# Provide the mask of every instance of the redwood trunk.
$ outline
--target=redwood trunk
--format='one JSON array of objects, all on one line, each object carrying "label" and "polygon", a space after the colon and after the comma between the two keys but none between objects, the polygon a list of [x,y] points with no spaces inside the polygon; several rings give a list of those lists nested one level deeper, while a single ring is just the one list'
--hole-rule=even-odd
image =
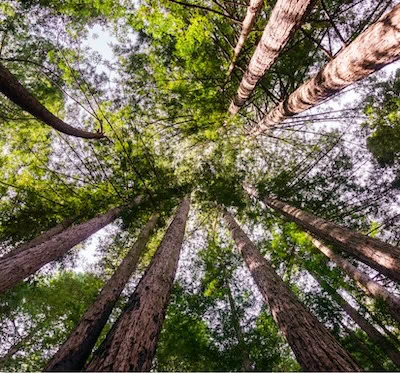
[{"label": "redwood trunk", "polygon": [[355,39],[349,46],[345,48],[332,60],[312,78],[298,88],[284,101],[277,106],[259,122],[250,133],[256,135],[278,124],[289,117],[300,113],[322,102],[347,87],[400,58],[400,5],[397,5],[389,12]]},{"label": "redwood trunk", "polygon": [[350,356],[329,332],[298,300],[242,230],[229,212],[224,211],[224,218],[253,278],[270,309],[274,319],[282,333],[286,338],[303,370],[308,371],[360,371]]},{"label": "redwood trunk", "polygon": [[274,63],[295,32],[300,26],[303,18],[312,5],[315,0],[278,0],[272,12],[267,25],[264,30],[262,37],[251,59],[248,67],[241,82],[237,93],[229,108],[229,112],[234,116],[246,102],[258,82]]},{"label": "redwood trunk", "polygon": [[48,371],[81,371],[106,323],[121,293],[132,274],[135,270],[139,259],[158,220],[158,215],[154,214],[141,232],[137,240],[128,253],[114,274],[105,285],[95,301],[89,308],[84,315],[77,326],[52,359],[45,370]]},{"label": "redwood trunk", "polygon": [[21,85],[13,74],[4,66],[0,63],[0,92],[9,98],[13,102],[32,115],[39,120],[59,131],[72,136],[90,139],[97,139],[105,137],[102,133],[93,133],[75,128],[66,123],[54,115],[48,110],[25,88]]},{"label": "redwood trunk", "polygon": [[383,300],[386,304],[389,312],[396,321],[400,323],[400,299],[396,296],[392,294],[385,288],[373,280],[365,273],[361,271],[354,266],[352,264],[315,238],[311,237],[313,244],[324,254],[330,259],[350,277],[356,282],[363,291],[379,300]]},{"label": "redwood trunk", "polygon": [[[4,259],[0,258],[0,294],[14,286],[20,281],[31,275],[48,263],[62,256],[79,243],[83,241],[102,228],[114,221],[123,211],[123,207],[118,207],[112,209],[105,214],[97,216],[85,222],[78,225],[73,225],[62,232],[52,237],[47,241],[32,247],[8,258]],[[140,203],[142,197],[138,197],[134,203]]]},{"label": "redwood trunk", "polygon": [[370,266],[394,281],[400,282],[400,250],[399,248],[374,238],[367,237],[331,222],[323,219],[273,198],[266,197],[262,200],[266,205],[280,213],[306,230],[320,238],[338,247],[344,251]]},{"label": "redwood trunk", "polygon": [[158,339],[160,333],[173,284],[185,230],[186,223],[190,205],[190,197],[185,197],[178,210],[149,266],[129,300],[128,305],[110,331],[100,347],[95,353],[92,361],[88,364],[87,371],[150,371]]}]

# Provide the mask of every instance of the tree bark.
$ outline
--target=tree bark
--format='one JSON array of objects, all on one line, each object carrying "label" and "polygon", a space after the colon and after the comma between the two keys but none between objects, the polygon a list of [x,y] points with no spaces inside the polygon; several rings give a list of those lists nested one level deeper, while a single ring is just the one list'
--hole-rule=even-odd
[{"label": "tree bark", "polygon": [[310,273],[320,285],[342,308],[349,317],[365,332],[372,341],[376,343],[379,348],[391,359],[396,366],[400,367],[400,352],[390,343],[388,339],[384,336],[367,320],[338,293],[327,282],[322,279],[314,272],[309,270]]},{"label": "tree bark", "polygon": [[235,115],[246,102],[258,82],[274,63],[295,32],[300,26],[305,15],[315,1],[313,0],[278,0],[272,12],[267,25],[264,30],[262,37],[252,57],[240,84],[238,91],[229,108],[229,113]]},{"label": "tree bark", "polygon": [[21,85],[13,74],[4,66],[0,63],[0,91],[13,102],[32,115],[39,120],[61,132],[71,136],[90,139],[97,139],[104,138],[103,133],[93,133],[75,128],[66,123],[54,115],[48,110],[25,88]]},{"label": "tree bark", "polygon": [[271,197],[265,197],[263,200],[264,204],[277,211],[306,230],[318,237],[338,247],[345,252],[353,256],[357,259],[365,263],[391,279],[398,282],[400,281],[400,250],[399,248],[374,238],[367,237],[357,232],[353,232],[348,229],[304,211]]},{"label": "tree bark", "polygon": [[322,102],[347,87],[400,58],[400,5],[398,5],[357,37],[349,46],[344,49],[311,79],[302,85],[285,100],[279,104],[256,125],[249,133],[257,135],[278,124],[290,117],[300,113]]},{"label": "tree bark", "polygon": [[238,41],[234,49],[234,54],[230,65],[228,71],[227,76],[227,80],[228,80],[235,66],[236,62],[241,50],[243,47],[247,38],[253,27],[256,20],[257,15],[261,9],[263,4],[263,0],[250,0],[250,3],[247,9],[247,12],[242,24],[242,28],[240,36]]},{"label": "tree bark", "polygon": [[345,259],[336,253],[320,241],[313,237],[311,237],[313,244],[324,254],[330,259],[350,277],[356,282],[363,291],[377,299],[385,302],[388,310],[393,318],[400,323],[400,299],[391,293],[381,285],[374,281],[365,273],[358,269]]},{"label": "tree bark", "polygon": [[230,213],[224,210],[224,218],[236,244],[243,257],[245,262],[251,273],[253,278],[270,309],[274,319],[280,330],[287,340],[303,370],[308,371],[361,371],[350,356],[329,332],[300,302],[257,249],[247,236],[241,229]]},{"label": "tree bark", "polygon": [[149,266],[129,300],[128,305],[114,325],[88,365],[86,371],[150,371],[153,358],[165,315],[177,268],[181,248],[184,236],[186,223],[190,205],[190,200],[187,195],[182,202],[173,220],[169,226],[159,247]]},{"label": "tree bark", "polygon": [[[124,208],[122,207],[117,207],[104,214],[95,217],[83,223],[76,225],[70,227],[46,241],[5,259],[0,258],[0,294],[14,286],[20,281],[34,273],[46,264],[62,256],[79,243],[83,241],[99,230],[112,222],[120,215]],[[136,197],[135,204],[139,204],[142,200],[142,196]]]},{"label": "tree bark", "polygon": [[45,371],[81,371],[105,325],[121,293],[132,274],[135,270],[140,257],[158,220],[158,214],[154,214],[141,232],[136,241],[116,271],[104,286],[100,293],[93,304],[89,308],[81,319],[77,326],[46,367]]}]

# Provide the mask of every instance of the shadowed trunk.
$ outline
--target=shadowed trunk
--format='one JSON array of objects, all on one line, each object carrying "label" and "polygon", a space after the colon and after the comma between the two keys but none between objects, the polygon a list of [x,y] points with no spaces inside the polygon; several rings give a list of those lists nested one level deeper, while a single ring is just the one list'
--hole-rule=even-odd
[{"label": "shadowed trunk", "polygon": [[[120,215],[124,208],[122,207],[117,207],[104,214],[100,215],[80,224],[71,226],[60,233],[50,238],[49,240],[25,250],[17,254],[5,259],[0,258],[0,293],[5,291],[14,286],[20,281],[34,273],[46,264],[64,255],[77,244],[83,241],[102,228],[114,221]],[[137,197],[134,204],[138,204],[142,201],[142,197]]]},{"label": "shadowed trunk", "polygon": [[187,195],[180,205],[173,220],[169,226],[148,268],[131,296],[126,308],[117,320],[87,367],[86,371],[149,371],[151,366],[173,284],[185,231],[190,204],[190,200]]},{"label": "shadowed trunk", "polygon": [[37,119],[65,134],[81,138],[94,139],[104,138],[103,133],[92,133],[72,127],[54,115],[48,110],[26,89],[20,84],[14,75],[4,66],[0,63],[0,91],[14,103],[32,115]]},{"label": "shadowed trunk", "polygon": [[290,40],[295,32],[300,26],[303,18],[314,2],[314,0],[278,0],[275,5],[261,39],[258,44],[240,84],[238,91],[229,108],[229,114],[235,115],[246,102],[254,89],[257,83],[271,67],[277,59],[284,48]]},{"label": "shadowed trunk", "polygon": [[282,280],[239,226],[230,213],[224,210],[224,218],[235,242],[247,266],[265,301],[269,305],[272,315],[280,330],[287,340],[303,370],[308,371],[360,371],[350,356],[322,324],[305,308]]},{"label": "shadowed trunk", "polygon": [[374,297],[378,300],[382,300],[386,302],[387,308],[393,318],[400,323],[400,299],[391,293],[385,288],[373,280],[365,273],[358,269],[345,259],[332,250],[314,237],[311,237],[313,244],[324,254],[330,259],[350,277],[354,280],[365,293]]},{"label": "shadowed trunk", "polygon": [[353,307],[338,293],[327,282],[322,279],[313,271],[308,270],[310,273],[320,285],[342,308],[349,317],[365,332],[372,341],[376,343],[379,348],[391,359],[396,366],[400,367],[400,352],[390,343],[388,339],[384,336],[367,320]]},{"label": "shadowed trunk", "polygon": [[368,237],[321,218],[273,198],[266,197],[262,200],[267,206],[280,213],[306,230],[318,237],[326,241],[370,266],[394,281],[400,282],[400,249],[392,245],[383,242],[377,239]]},{"label": "shadowed trunk", "polygon": [[118,300],[121,293],[132,274],[135,270],[139,259],[158,220],[158,214],[154,214],[141,232],[136,241],[116,271],[104,286],[94,303],[88,309],[77,326],[52,359],[45,369],[47,371],[78,371],[82,370],[115,305]]},{"label": "shadowed trunk", "polygon": [[347,87],[400,58],[400,5],[398,5],[362,33],[348,46],[344,49],[311,79],[302,85],[261,120],[249,133],[255,135],[259,134],[292,116],[300,113],[322,102]]}]

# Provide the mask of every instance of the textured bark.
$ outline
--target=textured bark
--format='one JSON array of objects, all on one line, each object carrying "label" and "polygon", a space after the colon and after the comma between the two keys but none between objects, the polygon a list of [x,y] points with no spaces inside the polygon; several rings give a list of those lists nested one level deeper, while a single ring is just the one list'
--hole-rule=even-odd
[{"label": "textured bark", "polygon": [[312,78],[298,88],[284,101],[279,104],[256,125],[249,133],[256,135],[278,124],[289,117],[300,113],[322,102],[352,84],[364,78],[387,65],[399,59],[400,55],[400,5],[397,5],[389,12],[355,39],[349,46],[345,48],[321,70]]},{"label": "textured bark", "polygon": [[238,91],[229,108],[229,113],[235,115],[246,102],[258,82],[274,63],[295,32],[300,26],[303,18],[314,2],[314,0],[278,0],[275,5],[261,39],[252,57],[240,84]]},{"label": "textured bark", "polygon": [[66,123],[54,115],[48,110],[25,88],[20,84],[16,78],[7,68],[0,64],[0,92],[1,92],[17,105],[41,121],[59,131],[72,136],[90,139],[95,139],[104,138],[103,133],[93,133],[75,128]]},{"label": "textured bark", "polygon": [[174,280],[185,230],[186,223],[190,205],[190,197],[185,197],[180,206],[149,266],[129,300],[128,305],[114,325],[88,365],[86,371],[150,371],[159,335],[161,330]]},{"label": "textured bark", "polygon": [[247,236],[241,229],[230,213],[224,210],[224,218],[252,276],[269,308],[278,327],[287,340],[303,370],[308,371],[360,371],[350,356],[329,332],[300,302],[257,249]]},{"label": "textured bark", "polygon": [[230,65],[228,71],[227,75],[227,79],[229,79],[241,50],[243,47],[247,38],[253,27],[256,20],[257,15],[261,9],[263,4],[263,0],[250,0],[250,3],[247,9],[247,12],[242,24],[242,28],[240,36],[234,50],[234,54]]},{"label": "textured bark", "polygon": [[158,215],[154,214],[141,232],[137,240],[128,253],[116,271],[107,282],[93,304],[89,308],[81,319],[77,326],[46,367],[45,371],[81,371],[106,323],[121,293],[132,274],[135,270],[139,259],[158,220]]},{"label": "textured bark", "polygon": [[38,236],[27,242],[23,243],[4,255],[0,257],[0,261],[1,260],[8,258],[21,252],[27,249],[42,243],[48,240],[52,237],[61,232],[68,227],[73,224],[75,218],[65,220],[61,223],[55,226],[44,232]]},{"label": "textured bark", "polygon": [[[25,250],[24,251],[5,259],[0,258],[0,293],[1,293],[12,287],[25,278],[34,273],[46,264],[62,256],[79,243],[83,241],[102,228],[114,221],[123,211],[123,207],[117,207],[104,214],[95,217],[83,223],[69,227],[60,233],[52,237],[47,241]],[[142,198],[137,196],[136,203],[140,203]]]},{"label": "textured bark", "polygon": [[320,278],[319,276],[312,272],[310,272],[311,274],[325,291],[332,296],[332,297],[342,308],[349,317],[365,332],[372,341],[376,343],[379,348],[393,361],[393,363],[400,367],[400,352],[367,320],[339,294],[325,281]]},{"label": "textured bark", "polygon": [[350,277],[356,282],[363,291],[379,300],[383,300],[386,304],[389,312],[396,321],[400,323],[400,298],[397,297],[389,292],[386,288],[374,281],[365,273],[358,269],[345,259],[336,253],[320,241],[313,237],[311,237],[313,244],[324,254],[330,259]]}]

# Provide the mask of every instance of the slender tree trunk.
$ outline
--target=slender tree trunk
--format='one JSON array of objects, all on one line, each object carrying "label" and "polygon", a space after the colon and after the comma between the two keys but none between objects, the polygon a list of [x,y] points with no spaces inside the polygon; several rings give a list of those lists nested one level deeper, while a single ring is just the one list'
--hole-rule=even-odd
[{"label": "slender tree trunk", "polygon": [[338,303],[349,317],[365,332],[372,341],[376,343],[379,348],[391,359],[396,366],[400,367],[400,352],[390,343],[388,339],[384,336],[367,320],[354,308],[338,293],[327,282],[322,279],[313,271],[308,270],[311,274],[325,291]]},{"label": "slender tree trunk", "polygon": [[242,329],[240,323],[239,317],[238,317],[235,303],[229,283],[225,280],[225,285],[227,289],[227,292],[230,309],[231,311],[232,321],[235,331],[239,346],[241,348],[242,358],[242,371],[246,372],[253,371],[253,365],[250,359],[249,354],[243,335]]},{"label": "slender tree trunk", "polygon": [[344,49],[311,79],[302,85],[268,114],[252,129],[251,134],[257,135],[278,124],[289,117],[300,113],[322,102],[343,89],[377,71],[400,58],[400,5],[398,5],[362,33],[348,46]]},{"label": "slender tree trunk", "polygon": [[270,309],[274,319],[282,333],[286,338],[303,370],[308,371],[360,371],[350,356],[329,332],[298,300],[242,230],[229,212],[224,209],[224,218],[253,278]]},{"label": "slender tree trunk", "polygon": [[190,205],[190,200],[188,196],[183,200],[158,249],[150,264],[131,297],[126,308],[114,325],[88,365],[86,371],[149,371],[151,366],[172,288],[184,235],[186,223]]},{"label": "slender tree trunk", "polygon": [[59,131],[72,136],[90,139],[97,139],[105,137],[102,133],[92,133],[72,127],[54,115],[48,110],[26,89],[21,85],[13,74],[4,66],[0,63],[0,92],[9,98],[13,102],[32,115],[39,120]]},{"label": "slender tree trunk", "polygon": [[247,69],[240,84],[238,91],[229,108],[229,112],[234,116],[246,102],[258,82],[274,63],[295,32],[300,26],[303,18],[314,2],[314,0],[278,0],[275,5],[261,39],[251,59]]},{"label": "slender tree trunk", "polygon": [[250,3],[247,9],[247,12],[242,24],[242,28],[240,36],[234,50],[234,54],[230,65],[228,71],[227,76],[227,80],[228,80],[235,66],[236,62],[241,50],[243,47],[247,38],[253,27],[256,20],[257,15],[261,9],[263,4],[263,0],[250,0]]},{"label": "slender tree trunk", "polygon": [[[38,245],[34,246],[19,253],[3,260],[0,257],[0,293],[1,293],[16,285],[20,281],[34,273],[46,264],[62,256],[79,243],[83,241],[102,228],[114,221],[123,211],[123,207],[117,207],[104,214],[95,217],[83,223],[76,225],[70,227],[46,241]],[[135,204],[139,204],[143,198],[137,196]]]},{"label": "slender tree trunk", "polygon": [[379,300],[383,300],[386,304],[388,310],[394,319],[400,323],[400,299],[391,293],[381,285],[374,281],[365,273],[358,269],[345,259],[336,253],[320,241],[313,237],[311,237],[313,244],[324,254],[330,259],[361,287],[363,291]]},{"label": "slender tree trunk", "polygon": [[46,367],[45,371],[81,371],[105,325],[121,293],[132,274],[135,270],[139,259],[158,220],[158,214],[154,214],[141,232],[137,240],[128,253],[114,274],[107,282],[93,304],[89,308],[84,315],[75,329],[61,347]]},{"label": "slender tree trunk", "polygon": [[34,328],[34,330],[30,332],[24,337],[23,337],[16,343],[10,347],[6,354],[1,357],[0,358],[0,368],[5,366],[9,359],[24,347],[25,343],[33,336],[34,332],[36,332],[37,328]]},{"label": "slender tree trunk", "polygon": [[22,243],[12,250],[4,255],[0,257],[0,261],[1,260],[8,258],[21,252],[27,249],[40,244],[48,240],[55,235],[60,233],[71,225],[72,225],[75,219],[74,218],[70,218],[44,232],[38,236],[27,242]]}]

